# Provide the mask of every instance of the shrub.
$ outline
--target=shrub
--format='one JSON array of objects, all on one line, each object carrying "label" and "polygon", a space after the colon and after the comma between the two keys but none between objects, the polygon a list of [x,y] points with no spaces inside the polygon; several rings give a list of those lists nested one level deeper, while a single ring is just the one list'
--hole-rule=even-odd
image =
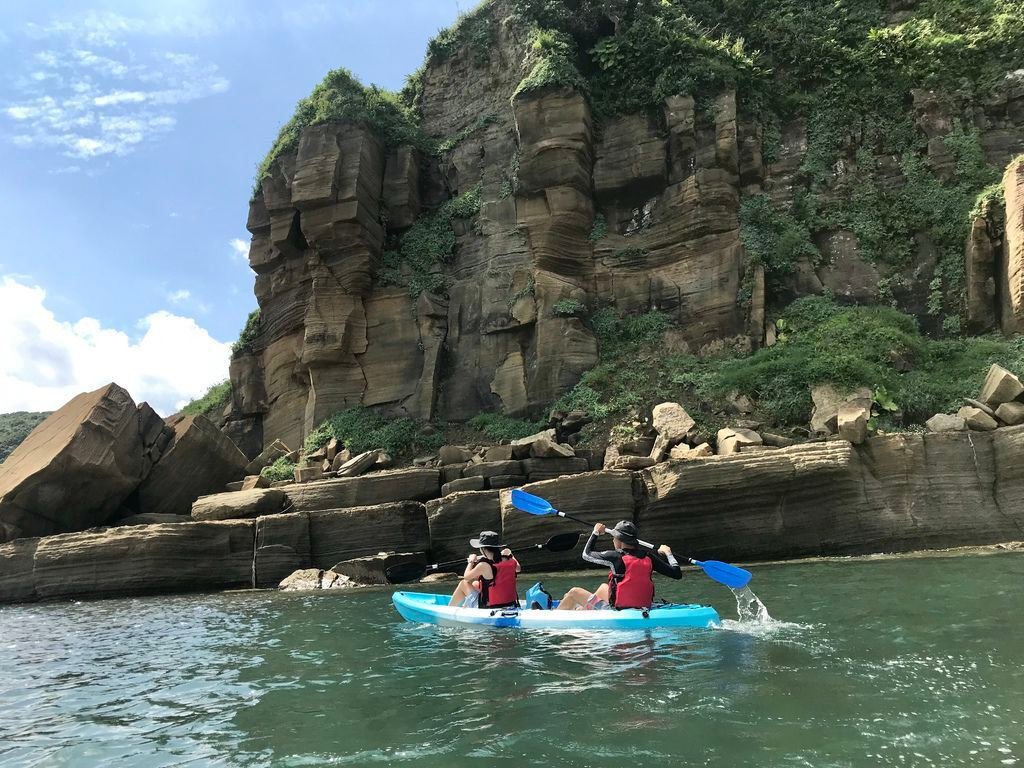
[{"label": "shrub", "polygon": [[361,406],[335,413],[307,436],[304,445],[304,453],[309,454],[326,445],[333,437],[355,454],[380,448],[395,457],[408,455],[416,451],[435,449],[443,443],[441,434],[423,435],[421,424],[409,418],[388,419],[374,411]]},{"label": "shrub", "polygon": [[562,317],[574,317],[583,314],[586,308],[582,302],[576,299],[568,298],[557,301],[552,308],[552,312],[555,316]]},{"label": "shrub", "polygon": [[282,456],[270,465],[264,468],[259,474],[271,482],[277,482],[294,479],[294,471],[297,464],[286,457]]},{"label": "shrub", "polygon": [[514,440],[534,434],[546,428],[546,422],[538,421],[537,422],[515,419],[500,413],[484,412],[478,414],[469,420],[468,425],[495,441],[508,440]]},{"label": "shrub", "polygon": [[210,417],[218,417],[224,410],[233,395],[230,381],[226,380],[218,384],[212,386],[202,397],[192,401],[182,408],[181,413],[185,415],[202,415]]},{"label": "shrub", "polygon": [[261,326],[261,312],[259,308],[250,313],[244,326],[239,335],[238,339],[232,345],[232,357],[237,358],[243,355],[252,353],[256,342],[259,337]]}]

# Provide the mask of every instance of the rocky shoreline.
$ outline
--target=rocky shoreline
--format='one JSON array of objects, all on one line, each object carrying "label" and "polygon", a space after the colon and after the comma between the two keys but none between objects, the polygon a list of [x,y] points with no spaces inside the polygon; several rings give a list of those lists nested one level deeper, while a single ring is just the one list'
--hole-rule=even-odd
[{"label": "rocky shoreline", "polygon": [[[762,453],[710,457],[699,462],[672,460],[641,471],[600,470],[528,484],[524,487],[590,521],[634,519],[649,539],[669,542],[690,556],[752,561],[827,555],[851,555],[997,543],[1021,538],[1024,528],[1024,425],[991,431],[879,436],[856,446],[841,440],[825,440]],[[0,545],[0,602],[273,586],[297,569],[313,568],[344,573],[351,561],[387,551],[426,562],[464,554],[466,531],[497,528],[511,545],[533,544],[570,524],[529,517],[511,508],[508,491],[461,491],[442,497],[440,470],[415,468],[306,484],[282,495],[280,511],[250,518],[121,526],[38,538],[24,538]],[[528,571],[575,568],[579,551],[556,555],[541,553],[523,560]],[[277,489],[260,489],[254,493],[266,497]],[[404,499],[415,486],[419,500]],[[209,506],[217,496],[196,502]]]}]

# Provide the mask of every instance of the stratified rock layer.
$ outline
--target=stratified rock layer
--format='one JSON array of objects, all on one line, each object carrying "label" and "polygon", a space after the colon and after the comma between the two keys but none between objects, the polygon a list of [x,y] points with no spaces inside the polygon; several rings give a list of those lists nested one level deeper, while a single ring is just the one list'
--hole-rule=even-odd
[{"label": "stratified rock layer", "polygon": [[140,411],[124,388],[111,384],[96,391],[79,395],[40,424],[0,467],[0,541],[78,530],[104,523],[111,519],[150,469],[152,459],[144,455],[147,439],[151,446],[161,435],[161,425],[151,428],[148,405]]}]

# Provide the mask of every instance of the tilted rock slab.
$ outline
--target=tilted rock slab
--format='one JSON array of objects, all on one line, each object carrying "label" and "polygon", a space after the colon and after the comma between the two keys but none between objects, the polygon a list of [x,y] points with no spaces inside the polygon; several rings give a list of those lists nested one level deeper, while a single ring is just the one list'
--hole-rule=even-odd
[{"label": "tilted rock slab", "polygon": [[139,504],[141,512],[163,514],[190,514],[193,501],[200,496],[219,492],[229,483],[243,478],[248,461],[245,456],[226,435],[204,416],[187,416],[169,420],[175,435],[158,463],[139,487]]},{"label": "tilted rock slab", "polygon": [[152,464],[155,443],[163,436],[162,424],[149,407],[137,408],[128,392],[114,383],[92,392],[78,395],[39,425],[0,466],[0,541],[80,530],[108,522],[143,479]]}]

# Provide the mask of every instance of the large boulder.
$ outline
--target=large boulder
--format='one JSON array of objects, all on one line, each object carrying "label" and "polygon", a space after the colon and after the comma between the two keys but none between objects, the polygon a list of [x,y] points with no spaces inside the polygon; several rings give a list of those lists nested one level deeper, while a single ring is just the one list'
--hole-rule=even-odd
[{"label": "large boulder", "polygon": [[164,431],[148,417],[152,409],[138,409],[128,392],[114,383],[94,391],[78,395],[39,425],[14,451],[0,467],[0,542],[22,537],[41,536],[84,529],[109,522],[138,485],[152,461],[152,454]]},{"label": "large boulder", "polygon": [[1001,404],[1015,400],[1024,394],[1024,385],[1016,375],[997,364],[993,364],[990,368],[981,390],[980,400],[993,408]]},{"label": "large boulder", "polygon": [[245,467],[245,475],[258,475],[263,469],[272,464],[278,459],[287,456],[291,451],[281,440],[276,440],[268,446],[255,458]]},{"label": "large boulder", "polygon": [[197,520],[216,520],[256,518],[262,515],[270,515],[281,512],[285,505],[286,498],[283,490],[271,488],[263,488],[216,494],[201,497],[192,504],[191,517]]},{"label": "large boulder", "polygon": [[230,482],[243,479],[248,462],[245,456],[230,439],[207,418],[200,416],[173,417],[168,422],[174,431],[174,436],[160,460],[148,477],[139,487],[139,508],[141,512],[165,514],[189,514],[194,501],[201,496],[219,492]]},{"label": "large boulder", "polygon": [[424,504],[405,501],[364,507],[309,512],[309,530],[311,545],[311,559],[313,567],[328,568],[339,562],[375,554],[381,551],[402,552],[426,552],[429,545],[429,532]]}]

